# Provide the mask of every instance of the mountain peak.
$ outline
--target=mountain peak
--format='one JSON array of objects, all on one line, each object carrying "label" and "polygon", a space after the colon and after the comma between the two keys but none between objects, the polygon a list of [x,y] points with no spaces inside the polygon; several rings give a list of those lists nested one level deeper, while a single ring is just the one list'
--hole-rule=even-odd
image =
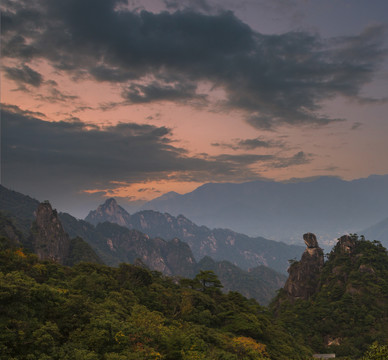
[{"label": "mountain peak", "polygon": [[115,198],[110,198],[106,200],[103,205],[106,206],[117,205],[118,207],[117,200],[116,202]]},{"label": "mountain peak", "polygon": [[122,226],[126,226],[130,218],[130,215],[125,209],[118,205],[117,201],[113,198],[108,198],[103,204],[99,205],[97,209],[93,211],[90,211],[88,215],[85,220],[94,225],[107,221],[118,224]]}]

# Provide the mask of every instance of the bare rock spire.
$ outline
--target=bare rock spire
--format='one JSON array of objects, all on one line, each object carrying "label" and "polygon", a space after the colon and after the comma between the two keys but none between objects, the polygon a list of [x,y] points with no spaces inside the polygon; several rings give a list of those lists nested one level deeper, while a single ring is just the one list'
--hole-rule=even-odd
[{"label": "bare rock spire", "polygon": [[292,301],[299,299],[307,299],[315,293],[318,287],[320,273],[324,263],[324,257],[323,250],[318,245],[316,237],[313,233],[307,233],[302,235],[307,247],[302,256],[301,260],[292,264],[288,270],[289,276],[284,287],[288,297]]}]

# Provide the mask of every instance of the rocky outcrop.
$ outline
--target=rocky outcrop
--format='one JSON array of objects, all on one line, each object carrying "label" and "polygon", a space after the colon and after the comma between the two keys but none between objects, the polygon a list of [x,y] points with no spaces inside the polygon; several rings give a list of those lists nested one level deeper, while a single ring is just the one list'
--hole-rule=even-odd
[{"label": "rocky outcrop", "polygon": [[340,237],[336,245],[335,250],[335,251],[339,251],[340,253],[347,254],[352,254],[354,250],[356,245],[355,240],[354,238],[348,235],[342,235],[344,236]]},{"label": "rocky outcrop", "polygon": [[69,256],[70,244],[71,241],[69,237],[65,232],[59,219],[56,210],[53,210],[49,202],[44,202],[39,205],[35,213],[36,219],[32,226],[31,233],[31,241],[35,252],[41,260],[53,260],[63,264],[65,264]]},{"label": "rocky outcrop", "polygon": [[126,210],[119,206],[114,198],[109,198],[111,199],[106,200],[104,204],[100,205],[96,210],[90,211],[88,215],[85,219],[88,222],[94,225],[107,221],[109,222],[118,224],[122,226],[127,226],[130,220],[130,214]]},{"label": "rocky outcrop", "polygon": [[307,247],[302,256],[301,260],[292,264],[288,269],[289,275],[284,288],[289,299],[292,301],[299,299],[307,300],[310,296],[314,294],[318,288],[319,284],[319,276],[324,264],[324,256],[323,251],[319,246],[315,235],[311,233],[307,233],[302,236],[307,246]]},{"label": "rocky outcrop", "polygon": [[64,265],[72,266],[80,262],[86,262],[103,263],[102,261],[88,243],[85,242],[82,238],[78,237],[71,239],[65,231],[59,218],[56,210],[51,207],[50,202],[46,202],[40,203],[35,213],[35,220],[32,224],[29,239],[29,243],[33,250],[38,256],[39,260],[52,260]]}]

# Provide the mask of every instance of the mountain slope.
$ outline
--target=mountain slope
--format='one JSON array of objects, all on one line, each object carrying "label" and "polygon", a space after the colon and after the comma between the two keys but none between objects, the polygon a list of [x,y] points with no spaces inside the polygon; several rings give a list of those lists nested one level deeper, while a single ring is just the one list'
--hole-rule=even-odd
[{"label": "mountain slope", "polygon": [[13,218],[16,225],[24,234],[28,234],[32,222],[35,218],[34,213],[38,207],[40,203],[39,201],[23,194],[10,190],[1,185],[0,186],[0,208],[3,213]]},{"label": "mountain slope", "polygon": [[[288,259],[299,256],[303,250],[301,246],[290,245],[265,239],[261,237],[251,238],[245,235],[237,233],[227,229],[210,229],[204,226],[198,226],[182,215],[175,217],[167,213],[161,213],[151,210],[147,210],[130,215],[125,213],[126,225],[129,229],[136,229],[145,233],[152,237],[160,237],[164,239],[170,239],[177,238],[189,244],[196,259],[199,260],[205,256],[209,256],[217,261],[227,260],[246,270],[259,265],[265,265],[274,269],[279,272],[286,272],[288,265]],[[110,211],[104,216],[100,210],[98,218],[102,221],[106,221],[115,217]],[[100,206],[99,209],[110,208],[118,208],[118,206],[111,206],[113,199],[109,199],[106,203]],[[120,208],[120,218],[125,218],[122,215],[122,208]]]},{"label": "mountain slope", "polygon": [[[125,264],[112,268],[97,264],[83,263],[71,268],[55,263],[41,262],[33,255],[11,247],[0,247],[1,315],[0,360],[53,359],[104,360],[143,359],[185,360],[194,359],[218,360],[222,359],[299,360],[306,359],[312,351],[295,338],[280,324],[275,323],[272,314],[253,300],[249,300],[237,293],[222,294],[212,283],[194,288],[186,285],[191,281],[177,282],[141,267]],[[207,272],[205,280],[217,281],[215,275]],[[193,279],[191,283],[202,283]]]},{"label": "mountain slope", "polygon": [[227,292],[236,290],[244,296],[248,298],[253,298],[263,305],[268,305],[269,303],[275,295],[277,290],[283,286],[286,279],[285,275],[278,273],[267,267],[263,266],[259,266],[248,271],[243,270],[240,268],[227,261],[221,261],[217,262],[209,257],[205,257],[196,265],[197,273],[201,270],[211,270],[218,276],[223,286],[223,290]]},{"label": "mountain slope", "polygon": [[196,223],[203,224],[212,228],[227,228],[253,236],[260,235],[270,239],[275,239],[289,243],[298,241],[300,235],[309,230],[320,234],[320,239],[331,240],[346,232],[353,232],[357,229],[366,227],[380,219],[382,214],[388,214],[388,174],[350,181],[346,181],[332,177],[323,177],[310,181],[287,183],[268,181],[257,181],[239,184],[223,183],[212,183],[206,184],[187,194],[154,199],[143,206],[143,210],[152,210],[169,213],[175,216],[183,214]]},{"label": "mountain slope", "polygon": [[[21,194],[15,193],[18,199],[28,203],[32,201],[40,206],[34,211],[38,216],[38,222],[32,220],[34,216],[30,217],[30,212],[24,209],[18,214],[29,218],[8,218],[4,217],[4,221],[0,221],[0,235],[13,238],[18,244],[22,238],[22,245],[38,253],[41,258],[55,259],[67,265],[73,265],[81,261],[99,262],[100,257],[106,264],[117,266],[123,262],[135,263],[139,260],[151,269],[160,271],[164,274],[183,277],[193,277],[198,271],[203,270],[202,265],[197,263],[188,245],[176,238],[166,241],[157,236],[150,237],[136,230],[130,229],[108,222],[100,223],[96,227],[85,221],[76,219],[69,214],[61,213],[58,216],[48,203],[40,203]],[[250,290],[241,282],[228,283],[225,290],[242,291],[249,297],[254,297],[262,303],[267,304],[275,294],[276,290],[282,286],[282,276],[270,269],[266,270],[262,277],[258,274],[249,274],[245,271],[227,262],[223,262],[223,266],[218,267],[220,276],[225,280],[228,273],[231,279],[238,278],[250,278]],[[25,238],[14,226],[14,220],[25,220],[33,224],[33,234]],[[8,197],[12,199],[13,192],[8,192]],[[212,259],[212,266],[219,266]],[[18,201],[13,201],[14,206],[17,206]],[[3,205],[0,198],[0,210]],[[225,274],[220,270],[225,269]]]},{"label": "mountain slope", "polygon": [[360,231],[359,233],[363,235],[367,238],[373,240],[377,240],[381,242],[384,247],[388,248],[388,218],[387,218],[369,227],[364,230]]},{"label": "mountain slope", "polygon": [[[315,254],[308,255],[310,249],[309,245],[301,260],[290,267],[290,276],[285,286],[272,305],[280,320],[294,333],[296,338],[304,339],[306,344],[319,353],[334,353],[338,356],[344,356],[358,359],[372,343],[376,341],[384,345],[388,340],[388,252],[380,243],[367,241],[356,236],[343,235],[329,254],[328,260],[322,265],[322,259],[314,247]],[[313,279],[310,272],[311,268],[315,269]]]}]

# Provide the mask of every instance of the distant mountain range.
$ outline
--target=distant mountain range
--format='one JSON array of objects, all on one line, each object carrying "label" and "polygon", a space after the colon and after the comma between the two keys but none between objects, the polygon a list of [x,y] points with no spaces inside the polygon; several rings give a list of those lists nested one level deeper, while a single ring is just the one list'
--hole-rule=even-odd
[{"label": "distant mountain range", "polygon": [[175,217],[167,213],[162,213],[148,210],[139,212],[131,215],[112,198],[89,213],[85,220],[94,225],[108,221],[123,225],[130,229],[137,229],[153,238],[158,237],[168,240],[177,238],[187,243],[190,247],[197,261],[207,256],[219,261],[225,260],[229,261],[245,270],[261,265],[265,265],[279,272],[286,273],[288,266],[288,260],[299,257],[304,250],[303,246],[290,245],[265,239],[261,237],[252,238],[226,229],[210,229],[204,226],[198,226],[182,215]]},{"label": "distant mountain range", "polygon": [[298,181],[285,183],[269,181],[256,181],[238,184],[230,183],[208,183],[187,194],[168,193],[143,205],[142,209],[169,213],[174,216],[182,214],[196,223],[205,225],[212,228],[226,228],[252,236],[263,236],[267,238],[292,243],[299,241],[301,234],[307,231],[315,232],[318,236],[320,243],[328,248],[327,241],[335,239],[347,232],[353,233],[358,229],[366,228],[380,220],[388,211],[388,175],[374,175],[367,178],[348,181],[333,177],[322,177],[309,181]]},{"label": "distant mountain range", "polygon": [[[69,214],[59,213],[52,209],[48,202],[39,203],[39,201],[0,186],[0,235],[8,239],[15,245],[20,244],[36,253],[40,259],[53,260],[66,265],[73,265],[81,261],[102,262],[116,267],[120,263],[133,263],[144,266],[170,276],[192,277],[201,270],[213,270],[221,280],[225,291],[239,291],[245,296],[254,298],[262,304],[267,304],[275,294],[276,290],[284,284],[286,277],[269,268],[262,266],[255,267],[248,272],[227,261],[218,262],[208,257],[198,263],[194,257],[189,245],[175,237],[170,242],[158,237],[151,237],[137,230],[127,228],[111,222],[99,223],[95,226],[83,220],[78,220]],[[110,221],[119,221],[127,216],[125,210],[119,207],[115,201],[109,200],[103,214],[110,217]]]}]

